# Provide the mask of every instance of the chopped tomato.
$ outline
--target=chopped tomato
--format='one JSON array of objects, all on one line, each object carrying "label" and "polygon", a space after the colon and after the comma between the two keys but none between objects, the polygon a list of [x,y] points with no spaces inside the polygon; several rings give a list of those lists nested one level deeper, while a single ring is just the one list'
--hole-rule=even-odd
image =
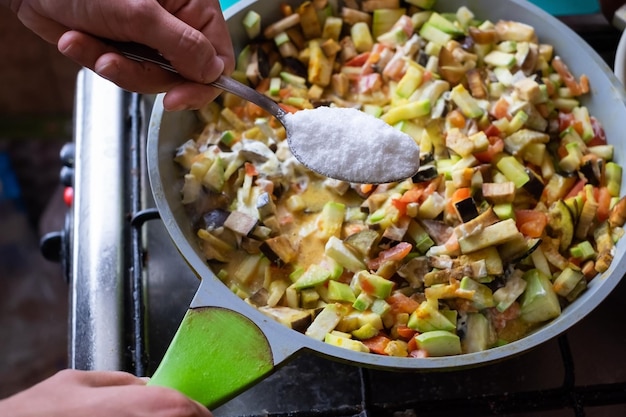
[{"label": "chopped tomato", "polygon": [[487,137],[495,136],[500,138],[501,132],[495,125],[491,124],[486,128],[485,127],[484,132]]},{"label": "chopped tomato", "polygon": [[[420,348],[414,350],[410,350],[409,356],[415,358],[424,358],[428,357],[428,352],[422,349],[418,349]],[[417,345],[417,342],[414,343]]]},{"label": "chopped tomato", "polygon": [[245,106],[246,108],[246,114],[247,114],[249,118],[254,119],[261,118],[259,117],[264,117],[267,113],[259,106],[251,102],[247,102]]},{"label": "chopped tomato", "polygon": [[367,262],[367,265],[370,270],[376,270],[384,263],[388,261],[398,261],[404,258],[409,254],[412,249],[412,244],[405,242],[399,242],[399,243],[386,250],[384,250],[379,254],[377,258],[372,259]]},{"label": "chopped tomato", "polygon": [[[415,352],[419,350],[415,337],[412,337],[407,343],[407,350],[410,352],[410,356],[414,357],[418,357],[413,355],[413,352]],[[418,334],[416,332],[416,334],[414,336]]]},{"label": "chopped tomato", "polygon": [[245,174],[249,176],[256,176],[258,175],[258,171],[257,171],[255,166],[252,164],[248,162],[245,162],[244,166],[245,168]]},{"label": "chopped tomato", "polygon": [[574,120],[574,116],[572,113],[564,112],[560,111],[558,114],[559,128],[559,132],[562,132],[566,129],[572,124]]},{"label": "chopped tomato", "polygon": [[383,355],[387,355],[385,349],[391,340],[390,338],[384,335],[379,333],[379,334],[371,338],[363,340],[364,345],[369,348],[370,352],[379,354]]},{"label": "chopped tomato", "polygon": [[456,109],[451,111],[446,115],[446,119],[449,124],[453,127],[459,128],[463,128],[465,126],[466,120],[465,116],[458,110]]},{"label": "chopped tomato", "polygon": [[557,154],[560,160],[566,157],[569,153],[565,145],[566,144],[561,143],[558,147],[557,150]]},{"label": "chopped tomato", "polygon": [[599,222],[603,222],[609,218],[610,212],[611,195],[607,187],[603,186],[598,188],[596,199],[597,203],[598,203],[597,218]]},{"label": "chopped tomato", "polygon": [[460,244],[459,244],[457,236],[455,233],[451,233],[449,237],[444,244],[444,247],[451,253],[457,252],[460,248]]},{"label": "chopped tomato", "polygon": [[279,103],[279,106],[284,110],[289,113],[295,113],[300,110],[297,107],[293,106],[283,103]]},{"label": "chopped tomato", "polygon": [[364,94],[379,91],[382,86],[382,79],[379,73],[371,73],[373,74],[362,75],[358,77],[358,92]]},{"label": "chopped tomato", "polygon": [[574,76],[570,71],[565,63],[557,56],[552,61],[552,66],[559,75],[561,79],[572,94],[574,96],[579,96],[584,93],[588,92],[588,81],[586,77],[581,77],[581,83],[577,82]]},{"label": "chopped tomato", "polygon": [[568,198],[577,196],[583,189],[587,181],[586,179],[581,179],[576,182],[572,188],[565,197],[565,199],[569,199]]},{"label": "chopped tomato", "polygon": [[259,92],[264,93],[269,90],[270,82],[270,78],[268,77],[269,78],[264,78],[260,80],[256,87],[256,90]]},{"label": "chopped tomato", "polygon": [[515,210],[515,217],[517,226],[519,230],[523,235],[534,238],[541,237],[548,222],[548,218],[546,214],[540,211],[527,209],[523,209],[521,210]]},{"label": "chopped tomato", "polygon": [[370,55],[370,52],[364,52],[360,54],[359,54],[345,62],[343,66],[355,67],[359,67],[363,66],[368,59]]},{"label": "chopped tomato", "polygon": [[488,136],[489,143],[487,150],[479,152],[474,153],[474,155],[479,161],[483,163],[487,163],[492,162],[497,155],[501,153],[504,149],[504,141],[498,136]]},{"label": "chopped tomato", "polygon": [[399,337],[407,341],[413,338],[413,337],[417,332],[414,330],[410,328],[405,325],[400,325],[396,327],[396,331],[397,331]]},{"label": "chopped tomato", "polygon": [[496,119],[510,118],[509,109],[510,104],[508,100],[504,97],[500,97],[493,105],[490,112]]},{"label": "chopped tomato", "polygon": [[407,296],[399,292],[397,292],[388,297],[385,301],[390,305],[392,313],[405,313],[409,314],[414,312],[419,306],[419,302],[414,299]]},{"label": "chopped tomato", "polygon": [[607,143],[605,131],[599,122],[595,117],[590,116],[592,127],[594,133],[594,137],[588,142],[588,146],[606,145]]}]

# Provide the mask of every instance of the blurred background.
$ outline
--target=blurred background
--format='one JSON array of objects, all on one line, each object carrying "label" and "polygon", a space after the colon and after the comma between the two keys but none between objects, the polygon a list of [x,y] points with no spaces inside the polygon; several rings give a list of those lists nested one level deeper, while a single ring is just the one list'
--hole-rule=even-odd
[{"label": "blurred background", "polygon": [[[59,54],[54,45],[49,45],[25,28],[10,11],[0,8],[0,47],[4,53],[0,65],[0,76],[2,91],[0,95],[0,399],[28,387],[67,366],[67,317],[68,287],[62,275],[60,265],[46,261],[39,252],[39,239],[44,233],[62,229],[67,207],[63,200],[63,189],[59,183],[60,160],[59,152],[64,143],[72,140],[72,117],[77,66]],[[575,27],[580,14],[585,21],[586,38],[593,44],[595,30],[604,35],[612,30],[608,19],[600,13],[599,3],[594,0],[563,1],[557,0],[531,0]],[[614,50],[605,46],[602,55],[611,66]],[[606,37],[598,36],[597,42],[601,44]]]},{"label": "blurred background", "polygon": [[0,62],[0,207],[0,399],[21,390],[67,366],[67,287],[58,264],[48,262],[39,254],[38,239],[45,231],[59,230],[64,220],[65,211],[59,179],[60,162],[59,151],[63,143],[72,140],[72,117],[75,79],[78,67],[58,53],[55,46],[46,43],[23,26],[8,9],[0,8],[0,48],[3,52],[3,58]]}]

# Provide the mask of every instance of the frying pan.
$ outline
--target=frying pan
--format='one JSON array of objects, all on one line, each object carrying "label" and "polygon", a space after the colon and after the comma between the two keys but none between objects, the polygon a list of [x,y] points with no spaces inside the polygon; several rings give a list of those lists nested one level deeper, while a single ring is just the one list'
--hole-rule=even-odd
[{"label": "frying pan", "polygon": [[[587,290],[555,319],[518,341],[481,352],[455,356],[424,358],[400,358],[357,352],[337,347],[315,340],[288,328],[269,318],[237,297],[210,270],[198,245],[192,223],[181,202],[180,168],[174,163],[175,150],[198,130],[200,124],[193,111],[165,112],[160,95],[154,105],[149,128],[147,152],[148,171],[156,205],[172,240],[186,261],[200,279],[200,286],[180,327],[150,383],[177,389],[211,408],[218,406],[269,374],[281,363],[300,352],[308,350],[330,358],[361,366],[400,370],[448,370],[480,365],[517,355],[559,335],[591,312],[616,286],[626,271],[626,241],[618,241],[614,260],[609,270],[592,280]],[[583,102],[603,124],[609,141],[615,144],[615,160],[623,165],[626,158],[624,146],[618,144],[626,119],[625,92],[610,68],[580,37],[559,21],[532,4],[522,0],[448,0],[439,2],[438,11],[454,12],[462,5],[469,7],[478,17],[492,20],[507,19],[522,21],[533,26],[542,42],[552,44],[575,75],[585,74],[590,78],[591,94]],[[242,0],[225,11],[236,53],[248,42],[241,22],[248,10],[253,9],[260,14],[265,25],[278,19],[280,0]],[[289,0],[294,6],[298,0]]]}]

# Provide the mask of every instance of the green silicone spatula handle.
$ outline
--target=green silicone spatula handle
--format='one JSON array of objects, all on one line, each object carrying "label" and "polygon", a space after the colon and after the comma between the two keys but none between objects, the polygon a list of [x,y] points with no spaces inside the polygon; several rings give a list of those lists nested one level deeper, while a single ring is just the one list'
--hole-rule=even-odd
[{"label": "green silicone spatula handle", "polygon": [[[275,366],[303,348],[302,344],[293,341],[290,330],[286,333],[290,336],[281,335],[271,331],[272,326],[282,326],[250,307],[251,311],[245,315],[234,310],[248,307],[217,280],[210,277],[202,280],[193,300],[161,362],[148,384],[173,388],[212,409],[224,403],[270,374]],[[266,335],[261,328],[271,327]]]},{"label": "green silicone spatula handle", "polygon": [[240,313],[219,307],[199,307],[188,310],[163,359],[148,385],[166,386],[177,390],[210,408],[220,405],[260,379],[273,370],[273,360],[270,347],[263,333],[254,323]]}]

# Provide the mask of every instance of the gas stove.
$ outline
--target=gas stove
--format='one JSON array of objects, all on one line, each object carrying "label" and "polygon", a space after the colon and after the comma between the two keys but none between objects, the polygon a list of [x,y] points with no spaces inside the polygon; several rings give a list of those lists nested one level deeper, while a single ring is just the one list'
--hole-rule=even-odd
[{"label": "gas stove", "polygon": [[[126,92],[84,69],[77,78],[74,142],[67,145],[61,153],[65,166],[61,180],[73,190],[73,199],[64,230],[46,237],[43,246],[48,257],[61,260],[70,288],[70,310],[69,365],[75,369],[124,370],[142,376],[154,373],[200,282],[174,247],[155,209],[145,165],[145,145],[153,97]],[[337,362],[308,353],[300,354],[255,386],[213,411],[216,416],[541,416],[609,416],[626,415],[626,335],[624,331],[622,301],[626,296],[625,279],[601,306],[566,333],[524,354],[496,363],[470,369],[435,372],[401,372],[374,370]],[[592,28],[590,40],[597,41],[598,32]],[[610,44],[600,42],[603,48],[611,48]]]}]

